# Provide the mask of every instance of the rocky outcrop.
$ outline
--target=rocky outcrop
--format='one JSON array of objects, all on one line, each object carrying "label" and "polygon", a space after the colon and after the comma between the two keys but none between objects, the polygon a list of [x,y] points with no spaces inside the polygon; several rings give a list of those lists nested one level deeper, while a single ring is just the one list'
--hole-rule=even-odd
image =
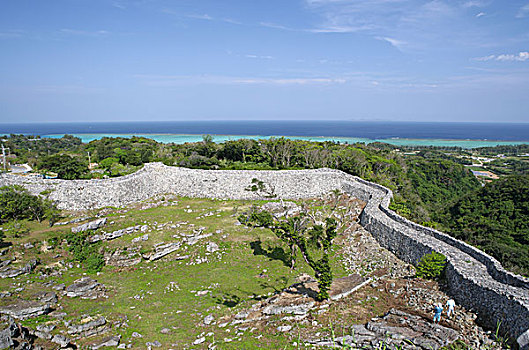
[{"label": "rocky outcrop", "polygon": [[180,242],[174,242],[170,243],[164,243],[155,245],[155,250],[152,254],[143,256],[148,260],[153,261],[160,259],[165,256],[176,251],[180,248],[181,244]]},{"label": "rocky outcrop", "polygon": [[70,325],[67,332],[71,335],[79,335],[83,337],[88,337],[100,334],[106,331],[108,327],[105,326],[107,322],[104,316],[97,317],[99,318],[85,320],[81,323],[76,325]]},{"label": "rocky outcrop", "polygon": [[112,253],[105,252],[104,258],[107,265],[119,267],[127,267],[135,265],[141,262],[142,258],[139,252],[139,248],[129,248],[124,250],[122,249],[118,249]]},{"label": "rocky outcrop", "polygon": [[1,269],[0,270],[0,277],[3,278],[11,278],[16,277],[20,275],[32,272],[38,264],[37,260],[32,260],[27,263],[27,264],[20,268],[17,268],[9,266],[10,261],[7,260],[8,263]]},{"label": "rocky outcrop", "polygon": [[138,225],[130,227],[123,229],[118,230],[111,232],[103,232],[103,233],[92,236],[89,238],[90,242],[94,243],[103,240],[109,241],[120,237],[127,234],[131,234],[139,231],[144,232],[148,229],[148,225]]},{"label": "rocky outcrop", "polygon": [[392,194],[387,188],[338,171],[329,169],[282,171],[214,171],[167,167],[160,163],[147,164],[137,173],[119,178],[104,180],[79,180],[75,181],[59,180],[32,179],[6,174],[0,176],[0,185],[20,184],[35,194],[51,189],[50,198],[58,202],[60,208],[77,209],[100,208],[106,206],[120,207],[134,202],[143,201],[156,195],[167,193],[191,197],[234,199],[266,199],[267,194],[247,190],[254,178],[260,180],[273,190],[278,199],[295,199],[316,197],[336,189],[341,190],[368,203],[360,217],[361,224],[370,231],[380,244],[406,262],[416,264],[424,255],[434,251],[444,254],[448,260],[446,275],[451,294],[459,305],[476,311],[482,323],[494,329],[500,321],[504,331],[517,342],[522,349],[529,349],[529,280],[506,271],[496,260],[479,250],[438,231],[418,225],[405,219],[388,209]]},{"label": "rocky outcrop", "polygon": [[107,221],[107,218],[102,218],[71,228],[71,231],[75,233],[81,232],[89,230],[95,230],[105,225]]},{"label": "rocky outcrop", "polygon": [[49,313],[51,310],[51,303],[45,302],[34,301],[24,300],[21,299],[14,303],[9,305],[0,307],[0,313],[11,316],[17,319],[25,319]]},{"label": "rocky outcrop", "polygon": [[455,330],[433,323],[418,316],[412,315],[398,310],[392,309],[383,317],[379,319],[374,319],[364,325],[353,325],[350,330],[351,335],[337,337],[333,340],[328,339],[307,341],[307,343],[332,348],[386,348],[391,349],[397,347],[403,349],[413,349],[436,350],[453,342],[458,339],[458,334]]},{"label": "rocky outcrop", "polygon": [[104,296],[104,286],[99,283],[95,280],[88,277],[84,277],[77,280],[71,285],[66,288],[66,296],[71,297],[79,297],[83,299],[95,299]]}]

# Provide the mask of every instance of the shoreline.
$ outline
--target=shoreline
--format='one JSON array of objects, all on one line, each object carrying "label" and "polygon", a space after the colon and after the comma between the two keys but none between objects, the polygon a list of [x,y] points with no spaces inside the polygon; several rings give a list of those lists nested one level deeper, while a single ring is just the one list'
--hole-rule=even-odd
[{"label": "shoreline", "polygon": [[[85,143],[105,137],[119,137],[130,138],[134,136],[149,138],[161,143],[171,143],[182,144],[188,142],[198,142],[202,140],[203,135],[211,135],[214,142],[219,143],[241,139],[267,139],[284,137],[288,139],[321,142],[330,141],[353,144],[356,143],[371,143],[378,142],[390,144],[396,146],[425,146],[448,147],[474,148],[485,147],[490,147],[502,145],[512,145],[529,144],[529,140],[525,141],[498,140],[482,139],[441,139],[425,138],[421,139],[409,138],[400,138],[374,139],[358,137],[309,136],[289,135],[242,135],[220,134],[185,134],[163,133],[72,133],[71,135],[80,138]],[[66,134],[42,134],[41,138],[61,138]]]}]

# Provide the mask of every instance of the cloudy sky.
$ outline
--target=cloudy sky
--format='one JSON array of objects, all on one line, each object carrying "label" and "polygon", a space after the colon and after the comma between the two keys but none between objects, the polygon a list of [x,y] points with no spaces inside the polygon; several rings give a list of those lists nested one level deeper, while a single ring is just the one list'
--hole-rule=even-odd
[{"label": "cloudy sky", "polygon": [[278,119],[529,122],[529,0],[168,0],[5,0],[0,2],[0,122],[80,121]]}]

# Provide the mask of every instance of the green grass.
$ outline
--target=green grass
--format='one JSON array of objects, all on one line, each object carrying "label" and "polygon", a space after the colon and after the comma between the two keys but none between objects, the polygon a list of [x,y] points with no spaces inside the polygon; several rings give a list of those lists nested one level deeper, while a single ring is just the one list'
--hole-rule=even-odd
[{"label": "green grass", "polygon": [[[77,323],[86,316],[104,315],[109,323],[127,323],[128,327],[114,327],[109,334],[121,333],[123,343],[130,343],[135,347],[143,347],[146,342],[158,340],[165,347],[180,347],[191,344],[200,334],[215,333],[206,337],[206,342],[194,348],[203,348],[213,341],[220,342],[222,349],[252,348],[258,344],[262,348],[291,348],[291,335],[272,331],[261,332],[249,329],[237,335],[234,326],[218,328],[223,319],[292,284],[300,273],[313,273],[302,261],[301,256],[297,260],[297,268],[293,271],[282,261],[253,249],[250,243],[260,241],[263,248],[267,249],[278,246],[278,240],[269,230],[248,228],[241,225],[235,225],[238,213],[254,204],[260,205],[263,201],[229,201],[181,198],[176,203],[144,210],[132,209],[107,215],[108,223],[103,229],[108,232],[132,226],[148,224],[151,230],[148,241],[134,244],[144,251],[149,251],[156,243],[178,241],[172,235],[189,234],[200,227],[205,227],[204,232],[213,234],[191,246],[184,245],[180,250],[156,262],[143,261],[136,266],[125,268],[106,266],[100,274],[88,274],[81,268],[74,267],[63,271],[62,276],[42,277],[39,270],[50,264],[61,261],[65,264],[73,261],[65,243],[60,242],[72,225],[49,228],[47,222],[39,223],[34,222],[26,223],[31,232],[23,237],[7,239],[14,244],[8,255],[21,250],[20,245],[26,242],[35,242],[35,248],[24,251],[24,255],[19,257],[21,264],[33,257],[38,257],[42,264],[35,272],[15,279],[0,279],[0,290],[12,291],[20,284],[26,289],[9,299],[0,301],[7,304],[17,296],[28,299],[39,290],[51,291],[51,285],[45,286],[46,282],[69,284],[86,274],[106,286],[108,298],[95,300],[61,297],[59,311],[68,313],[65,320]],[[131,239],[146,234],[138,231],[103,244],[104,250],[111,251],[133,245]],[[347,274],[334,250],[333,255],[333,272],[336,278]],[[50,252],[39,252],[40,242],[56,237],[58,243]],[[28,326],[53,321],[52,317],[45,316],[25,321]],[[205,246],[208,241],[217,243],[221,250],[211,254],[206,252]],[[208,315],[213,315],[217,324],[206,326],[201,321]],[[191,257],[185,260],[171,260],[172,256],[185,254]],[[173,281],[180,289],[171,292],[165,289]],[[188,264],[204,257],[208,257],[209,263]],[[143,338],[131,338],[133,331],[142,334]],[[66,328],[60,321],[54,333]],[[162,328],[170,328],[171,334],[159,333]],[[207,295],[197,296],[195,292],[208,290]],[[190,223],[177,228],[170,227],[181,222]],[[161,224],[167,224],[159,230],[155,227]],[[265,278],[258,277],[260,273],[267,274]],[[230,338],[233,342],[224,342],[224,338]],[[92,342],[96,337],[85,341]]]}]

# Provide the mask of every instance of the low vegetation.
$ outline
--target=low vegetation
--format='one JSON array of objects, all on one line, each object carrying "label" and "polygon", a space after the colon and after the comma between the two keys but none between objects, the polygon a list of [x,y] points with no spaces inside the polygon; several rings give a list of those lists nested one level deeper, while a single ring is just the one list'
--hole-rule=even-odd
[{"label": "low vegetation", "polygon": [[[397,147],[382,143],[364,144],[341,144],[333,142],[314,142],[276,138],[257,140],[244,139],[215,144],[207,134],[202,142],[181,144],[162,144],[143,137],[121,138],[105,138],[82,144],[79,139],[68,135],[60,139],[42,139],[30,136],[10,135],[5,143],[20,163],[26,162],[44,171],[50,171],[65,179],[90,177],[95,178],[119,176],[134,172],[146,162],[159,161],[169,165],[206,169],[297,169],[327,167],[337,169],[386,186],[394,192],[394,198],[390,208],[418,223],[449,232],[457,237],[486,250],[508,268],[519,273],[528,274],[529,255],[523,225],[513,230],[507,223],[510,217],[501,210],[486,220],[501,222],[506,224],[488,224],[485,232],[473,224],[480,215],[486,212],[477,206],[462,204],[475,200],[477,204],[483,192],[482,185],[493,180],[486,177],[473,175],[471,171],[490,171],[499,176],[526,176],[529,168],[529,145],[501,146],[468,150],[455,147]],[[254,183],[250,191],[268,191],[273,195],[273,189],[260,188],[258,183]],[[97,168],[88,171],[88,154],[93,162],[97,163]],[[527,206],[527,197],[521,196],[517,205]],[[509,186],[506,182],[501,181],[494,187]],[[509,201],[498,197],[509,208]]]},{"label": "low vegetation", "polygon": [[429,254],[426,254],[416,266],[416,276],[420,278],[438,280],[442,278],[445,269],[446,263],[446,256],[434,251]]},{"label": "low vegetation", "polygon": [[52,223],[56,218],[57,214],[57,210],[54,204],[50,201],[40,196],[36,196],[29,193],[27,190],[20,186],[16,185],[12,186],[6,186],[0,187],[0,224],[10,221],[22,220],[23,219],[36,220],[40,222],[46,219],[50,219]]}]

